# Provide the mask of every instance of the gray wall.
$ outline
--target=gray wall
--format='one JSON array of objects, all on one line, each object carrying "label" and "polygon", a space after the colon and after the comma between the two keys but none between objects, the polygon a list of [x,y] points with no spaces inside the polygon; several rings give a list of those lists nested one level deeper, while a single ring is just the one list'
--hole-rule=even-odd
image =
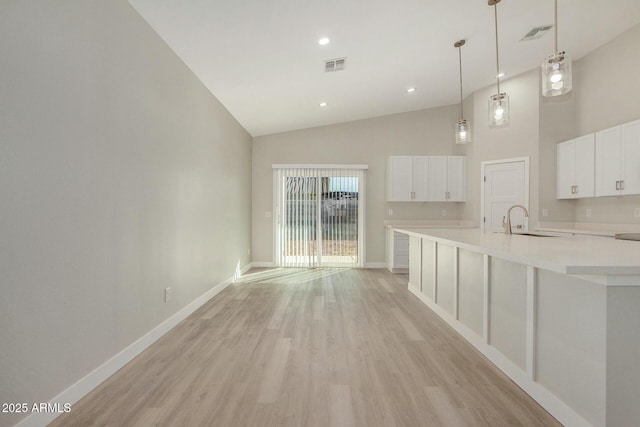
[{"label": "gray wall", "polygon": [[[539,148],[540,162],[539,185],[540,221],[556,221],[573,222],[575,215],[575,200],[557,200],[556,195],[556,171],[557,143],[577,137],[576,122],[576,89],[564,95],[549,98],[539,95],[540,109],[539,134]],[[548,210],[548,217],[543,217],[543,209]],[[575,72],[573,78],[575,82]]]},{"label": "gray wall", "polygon": [[[577,136],[601,130],[640,118],[640,24],[575,63],[577,83],[574,89],[577,102],[576,121]],[[577,200],[575,204],[575,218],[576,222],[629,223],[640,224],[640,218],[633,218],[633,210],[640,207],[640,195],[603,197]],[[586,216],[587,207],[593,212],[591,217]]]},{"label": "gray wall", "polygon": [[538,119],[539,115],[538,100],[538,83],[537,69],[513,78],[501,83],[501,91],[508,93],[510,104],[510,124],[503,128],[490,129],[488,125],[488,101],[490,96],[496,93],[497,87],[493,85],[474,92],[473,127],[474,139],[471,144],[462,146],[462,153],[467,155],[467,201],[461,209],[461,219],[471,221],[476,227],[480,225],[481,196],[481,162],[522,157],[529,157],[530,177],[530,224],[534,226],[537,222],[538,192],[538,142],[539,138]]},{"label": "gray wall", "polygon": [[[46,402],[218,283],[232,276],[238,264],[243,266],[249,263],[251,194],[251,137],[124,0],[66,0],[29,2],[12,0],[0,4],[0,242],[0,402]],[[12,425],[20,418],[0,413],[0,426]],[[164,288],[172,287],[172,301],[163,303]]]},{"label": "gray wall", "polygon": [[[640,24],[610,42],[602,46],[574,63],[573,72],[574,87],[572,93],[556,98],[540,98],[540,157],[546,160],[541,164],[540,187],[541,209],[545,207],[549,209],[549,217],[540,219],[551,221],[574,221],[580,223],[601,223],[640,224],[640,218],[633,218],[633,209],[640,206],[640,196],[602,197],[559,201],[555,199],[555,172],[556,156],[555,145],[560,142],[627,122],[640,118],[640,56],[638,52],[640,45]],[[592,216],[586,217],[587,209],[591,209]]]},{"label": "gray wall", "polygon": [[[389,155],[455,154],[460,151],[455,146],[453,129],[459,113],[458,105],[438,108],[278,134],[253,138],[253,226],[252,249],[254,262],[273,262],[273,219],[265,217],[265,211],[273,211],[273,190],[272,165],[280,163],[368,164],[366,204],[366,248],[365,263],[384,263],[385,240],[384,219],[457,219],[460,203],[386,203],[385,198],[386,161]],[[442,217],[442,209],[447,209],[447,218]],[[393,217],[388,215],[388,208],[393,209]]]}]

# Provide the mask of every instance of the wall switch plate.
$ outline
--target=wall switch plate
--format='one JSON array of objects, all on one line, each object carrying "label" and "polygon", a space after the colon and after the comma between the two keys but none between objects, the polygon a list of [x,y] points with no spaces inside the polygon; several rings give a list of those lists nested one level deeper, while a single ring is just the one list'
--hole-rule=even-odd
[{"label": "wall switch plate", "polygon": [[250,247],[247,251],[247,255],[250,256],[251,255],[251,251]]},{"label": "wall switch plate", "polygon": [[165,303],[169,301],[170,300],[171,292],[170,293],[171,289],[170,287],[166,287],[164,293],[164,301]]},{"label": "wall switch plate", "polygon": [[586,217],[591,217],[592,215],[592,210],[591,208],[587,208],[586,211]]},{"label": "wall switch plate", "polygon": [[548,217],[549,212],[547,208],[543,208],[542,211],[542,216],[544,217]]},{"label": "wall switch plate", "polygon": [[388,216],[393,216],[393,209],[388,209]]},{"label": "wall switch plate", "polygon": [[634,211],[634,217],[639,218],[640,218],[640,208],[635,208]]}]

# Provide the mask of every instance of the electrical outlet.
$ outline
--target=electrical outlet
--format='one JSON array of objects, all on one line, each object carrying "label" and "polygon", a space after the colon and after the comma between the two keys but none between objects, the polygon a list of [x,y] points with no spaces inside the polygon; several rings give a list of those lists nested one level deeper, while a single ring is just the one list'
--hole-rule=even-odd
[{"label": "electrical outlet", "polygon": [[447,216],[447,211],[448,210],[444,209],[442,211],[442,216],[445,217]]},{"label": "electrical outlet", "polygon": [[587,208],[586,211],[586,217],[591,217],[592,215],[592,210],[591,208]]},{"label": "electrical outlet", "polygon": [[170,287],[166,287],[164,293],[164,301],[165,303],[169,301],[171,296],[171,289]]},{"label": "electrical outlet", "polygon": [[388,209],[388,216],[393,216],[393,209]]},{"label": "electrical outlet", "polygon": [[634,211],[634,217],[639,218],[640,218],[640,208],[635,208]]},{"label": "electrical outlet", "polygon": [[542,211],[542,216],[544,217],[548,217],[549,212],[547,208],[543,208]]}]

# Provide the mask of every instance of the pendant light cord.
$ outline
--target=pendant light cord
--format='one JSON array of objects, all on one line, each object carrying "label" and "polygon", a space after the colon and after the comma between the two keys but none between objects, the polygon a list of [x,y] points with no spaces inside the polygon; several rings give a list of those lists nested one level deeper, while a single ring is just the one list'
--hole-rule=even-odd
[{"label": "pendant light cord", "polygon": [[559,52],[558,49],[558,11],[557,0],[555,0],[554,20],[554,24],[555,42],[555,53]]},{"label": "pendant light cord", "polygon": [[461,53],[461,47],[462,46],[458,47],[459,55],[459,65],[460,85],[460,102],[461,116],[461,120],[465,119],[464,118],[463,101],[463,93],[462,85],[463,83],[462,78],[462,74]]},{"label": "pendant light cord", "polygon": [[499,73],[500,75],[499,66],[499,60],[498,37],[498,24],[497,5],[497,1],[494,5],[495,28],[496,46],[496,69],[497,89],[497,93],[500,94],[500,80]]}]

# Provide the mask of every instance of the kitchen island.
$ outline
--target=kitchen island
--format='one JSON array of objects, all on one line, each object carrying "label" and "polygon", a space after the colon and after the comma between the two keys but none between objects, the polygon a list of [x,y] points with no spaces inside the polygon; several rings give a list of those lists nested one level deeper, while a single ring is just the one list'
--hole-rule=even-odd
[{"label": "kitchen island", "polygon": [[606,237],[578,236],[547,237],[485,233],[478,229],[425,229],[397,228],[396,231],[409,235],[409,290],[453,327],[561,422],[569,426],[636,426],[640,416],[640,242],[621,241]]}]

